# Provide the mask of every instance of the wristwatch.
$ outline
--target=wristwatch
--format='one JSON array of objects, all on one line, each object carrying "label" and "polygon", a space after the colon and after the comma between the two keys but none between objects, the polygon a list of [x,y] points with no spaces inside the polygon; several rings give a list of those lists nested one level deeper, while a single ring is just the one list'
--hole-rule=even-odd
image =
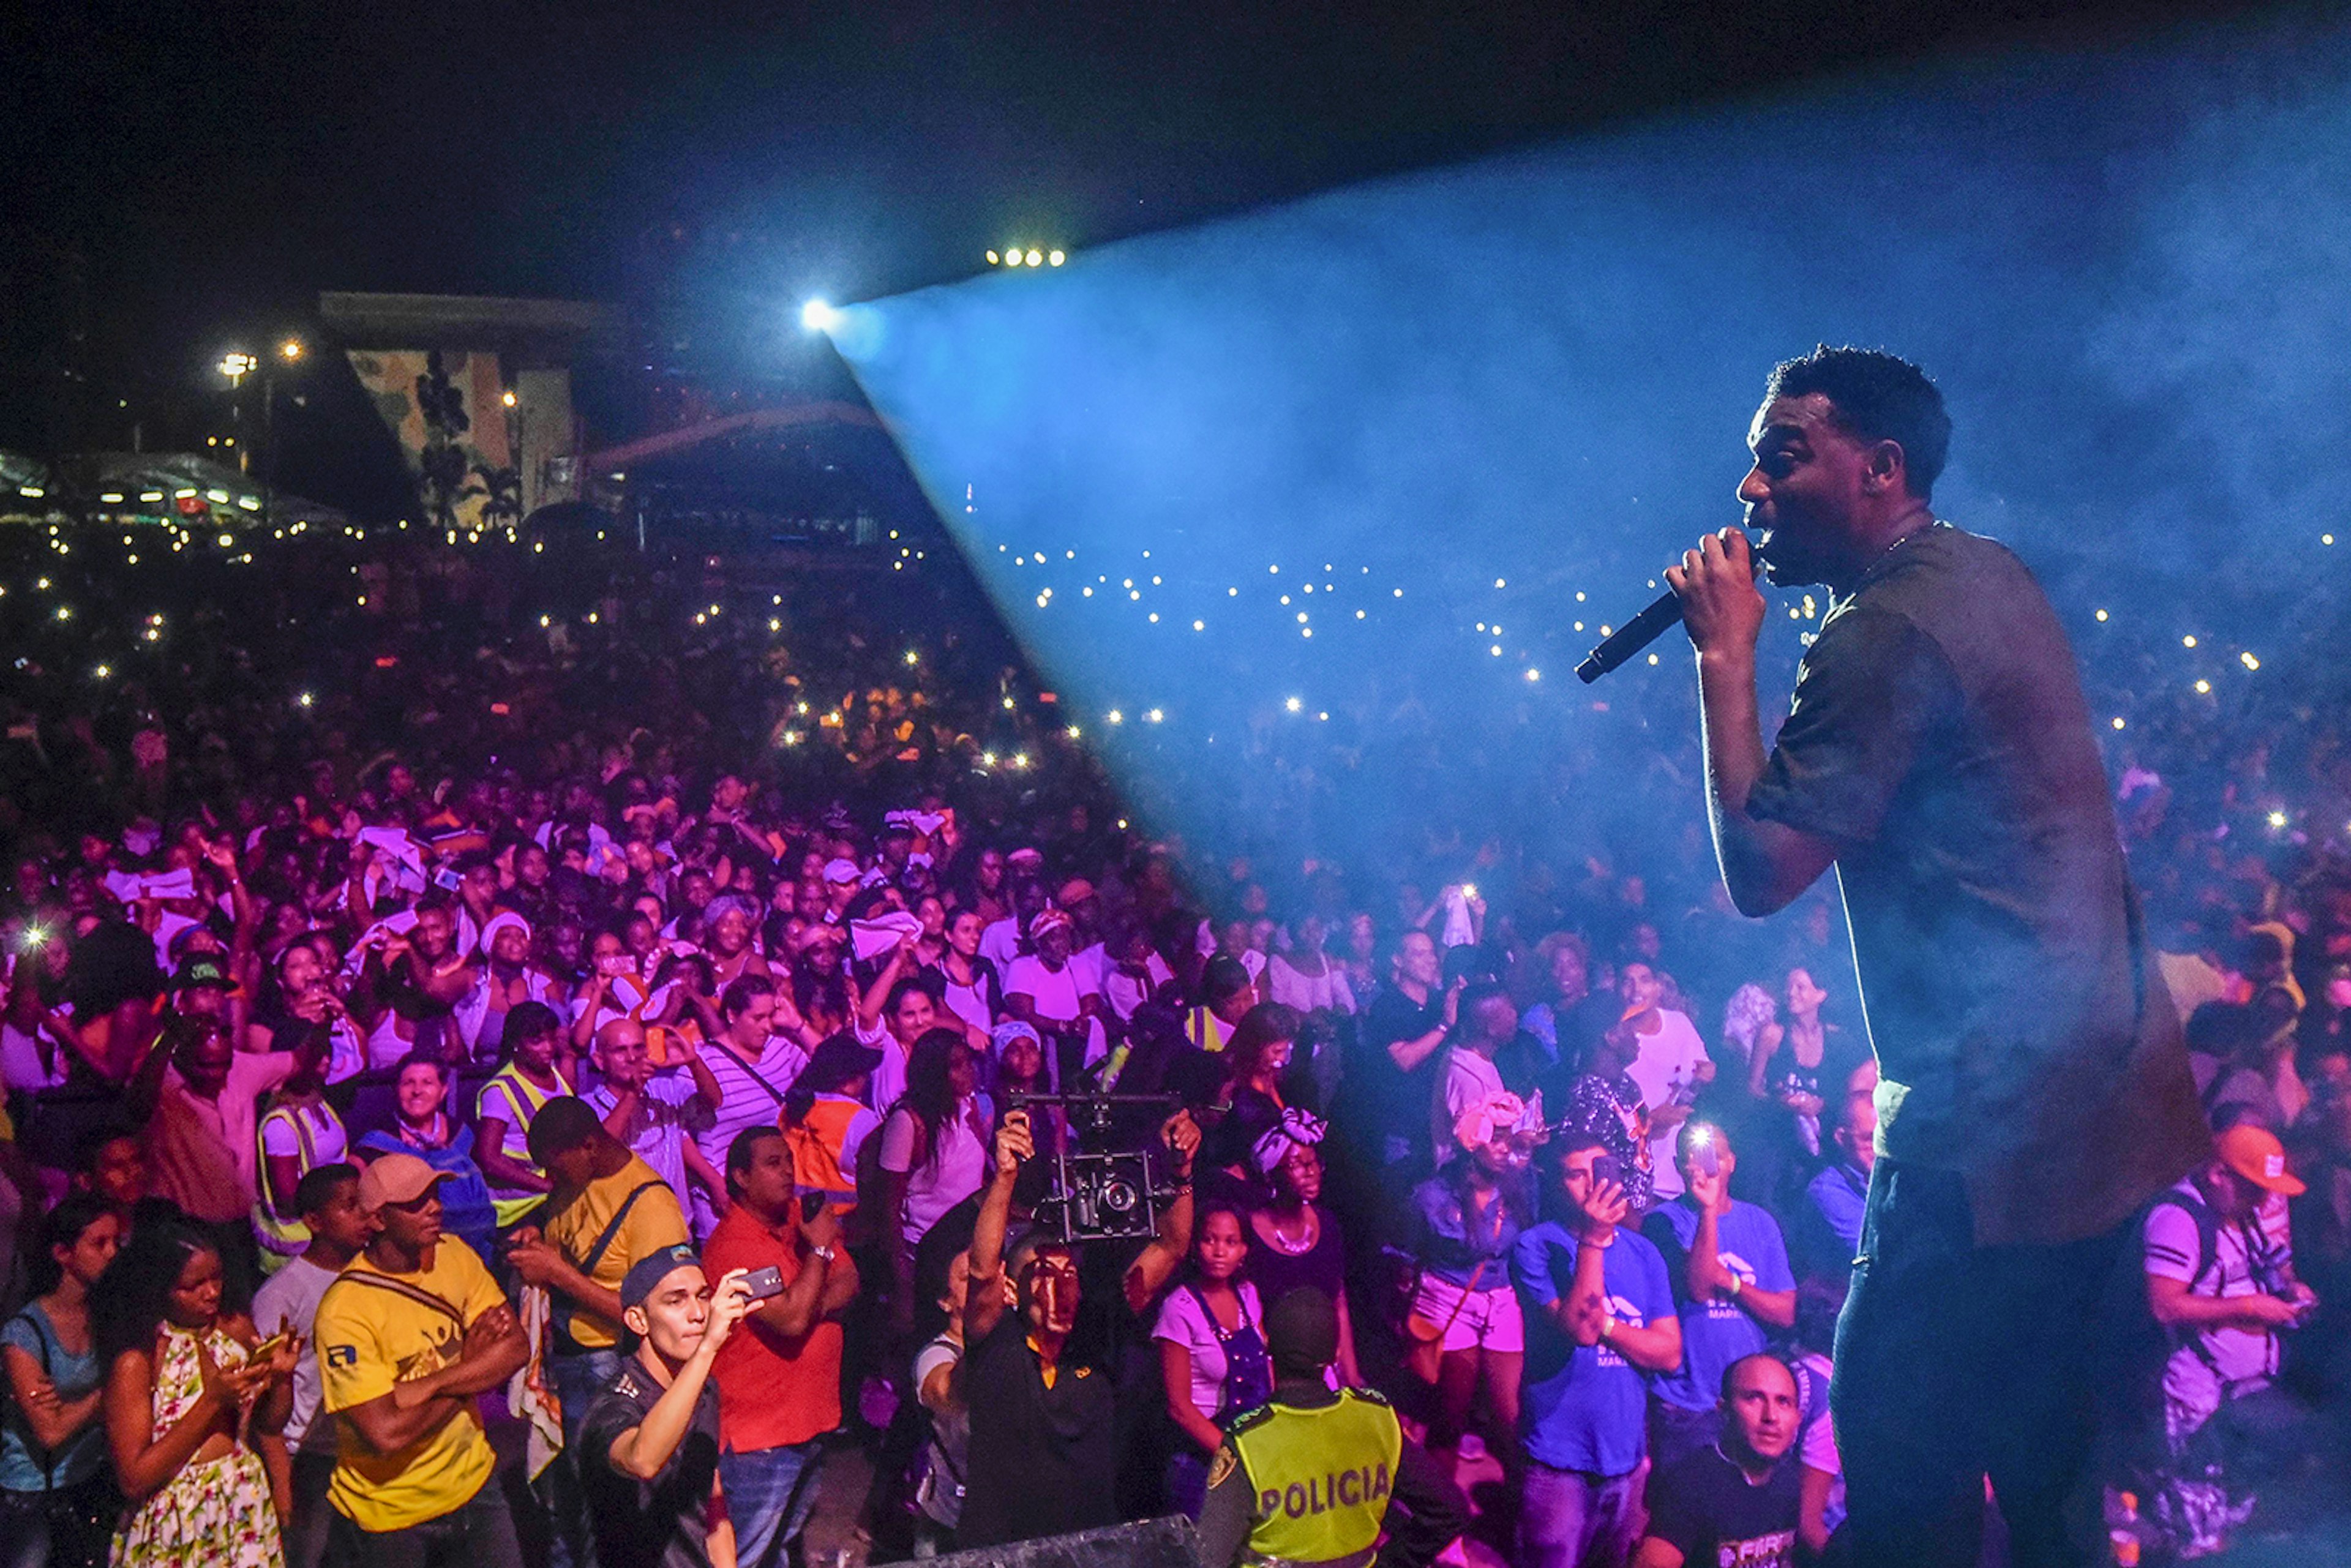
[{"label": "wristwatch", "polygon": [[837,1259],[837,1250],[834,1247],[828,1245],[811,1248],[811,1256],[829,1264]]},{"label": "wristwatch", "polygon": [[1743,1288],[1742,1277],[1734,1272],[1729,1276],[1729,1294],[1734,1301],[1740,1296]]}]

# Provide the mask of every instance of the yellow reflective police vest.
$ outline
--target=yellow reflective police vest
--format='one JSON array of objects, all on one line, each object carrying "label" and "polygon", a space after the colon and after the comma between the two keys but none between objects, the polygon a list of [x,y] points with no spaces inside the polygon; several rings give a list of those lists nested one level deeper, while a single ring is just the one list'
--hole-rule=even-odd
[{"label": "yellow reflective police vest", "polygon": [[1374,1393],[1343,1389],[1333,1404],[1311,1408],[1269,1403],[1235,1419],[1228,1437],[1254,1496],[1248,1551],[1250,1560],[1303,1563],[1368,1562],[1378,1541],[1402,1448],[1402,1430],[1394,1410]]}]

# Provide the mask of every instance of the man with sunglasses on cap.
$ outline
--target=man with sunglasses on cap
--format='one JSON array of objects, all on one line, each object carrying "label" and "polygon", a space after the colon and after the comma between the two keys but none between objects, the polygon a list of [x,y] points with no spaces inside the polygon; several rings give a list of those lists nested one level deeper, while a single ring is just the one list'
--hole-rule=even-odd
[{"label": "man with sunglasses on cap", "polygon": [[635,1261],[622,1282],[622,1323],[638,1340],[636,1351],[588,1410],[580,1438],[581,1471],[600,1564],[608,1568],[734,1568],[736,1541],[719,1482],[719,1399],[709,1374],[717,1356],[750,1305],[744,1270],[732,1270],[713,1285],[691,1247],[673,1244]]},{"label": "man with sunglasses on cap", "polygon": [[461,1239],[442,1235],[441,1173],[416,1155],[393,1152],[368,1165],[359,1178],[359,1203],[381,1226],[361,1254],[342,1270],[319,1302],[315,1325],[323,1406],[336,1418],[338,1458],[329,1487],[329,1561],[362,1568],[520,1568],[519,1546],[475,1401],[478,1395],[502,1386],[528,1356],[525,1337],[513,1311],[479,1258]]},{"label": "man with sunglasses on cap", "polygon": [[1034,1148],[1027,1112],[1008,1112],[997,1134],[995,1171],[977,1217],[964,1311],[963,1396],[971,1415],[967,1492],[957,1528],[958,1548],[992,1546],[1118,1523],[1112,1380],[1090,1366],[1073,1365],[1066,1354],[1079,1310],[1079,1264],[1071,1248],[1033,1228],[1006,1247],[1014,1185]]},{"label": "man with sunglasses on cap", "polygon": [[2300,1326],[2316,1305],[2316,1295],[2294,1275],[2290,1249],[2262,1221],[2265,1203],[2302,1196],[2306,1186],[2289,1171],[2283,1145],[2268,1129],[2245,1122],[2219,1134],[2215,1157],[2158,1198],[2145,1221],[2144,1264],[2149,1308],[2171,1342],[2161,1381],[2167,1460],[2158,1477],[2147,1518],[2180,1556],[2203,1555],[2224,1546],[2227,1528],[2249,1516],[2256,1501],[2246,1475],[2225,1467],[2243,1446],[2229,1440],[2231,1427],[2270,1424],[2247,1422],[2230,1406],[2269,1390],[2280,1366],[2281,1332]]}]

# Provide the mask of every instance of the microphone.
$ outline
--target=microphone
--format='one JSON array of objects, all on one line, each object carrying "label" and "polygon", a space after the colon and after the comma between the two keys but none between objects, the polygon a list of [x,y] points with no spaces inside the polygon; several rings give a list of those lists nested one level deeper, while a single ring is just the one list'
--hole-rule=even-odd
[{"label": "microphone", "polygon": [[1587,685],[1622,665],[1670,628],[1679,623],[1684,614],[1678,596],[1668,588],[1635,617],[1602,641],[1574,670],[1579,680]]}]

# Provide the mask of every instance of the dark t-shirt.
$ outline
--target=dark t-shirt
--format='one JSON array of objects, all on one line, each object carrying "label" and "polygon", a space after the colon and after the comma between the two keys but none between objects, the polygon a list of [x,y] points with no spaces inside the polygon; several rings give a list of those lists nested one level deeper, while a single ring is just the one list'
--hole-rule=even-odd
[{"label": "dark t-shirt", "polygon": [[1019,1313],[1008,1310],[990,1333],[969,1350],[966,1364],[970,1428],[967,1493],[957,1531],[958,1547],[989,1546],[1119,1523],[1115,1488],[1117,1448],[1113,1431],[1113,1396],[1111,1379],[1092,1368],[1062,1360],[1049,1388]]},{"label": "dark t-shirt", "polygon": [[1252,1223],[1249,1237],[1248,1270],[1249,1278],[1257,1285],[1262,1303],[1269,1308],[1292,1289],[1315,1288],[1337,1301],[1344,1291],[1346,1254],[1340,1223],[1329,1209],[1317,1207],[1318,1234],[1314,1246],[1303,1253],[1286,1254],[1264,1239]]},{"label": "dark t-shirt", "polygon": [[1651,1516],[1646,1533],[1679,1548],[1687,1568],[1794,1568],[1800,1510],[1801,1465],[1793,1454],[1783,1455],[1764,1482],[1755,1485],[1712,1444],[1653,1477],[1646,1491]]},{"label": "dark t-shirt", "polygon": [[1399,1071],[1388,1053],[1388,1046],[1397,1040],[1419,1039],[1440,1026],[1443,1019],[1444,988],[1433,987],[1426,1004],[1416,1004],[1397,987],[1383,990],[1367,1013],[1362,1034],[1360,1091],[1370,1124],[1364,1131],[1374,1136],[1403,1139],[1409,1149],[1426,1143],[1429,1111],[1441,1051],[1434,1051],[1411,1072]]},{"label": "dark t-shirt", "polygon": [[2006,548],[1941,524],[1897,543],[1833,608],[1801,666],[1792,709],[1748,809],[1834,844],[1871,1042],[1880,1061],[1879,1140],[1888,1155],[1966,1176],[1980,1243],[2059,1242],[2105,1231],[2202,1158],[2208,1145],[2173,1011],[2142,939],[2103,768],[2067,640],[2037,582]]},{"label": "dark t-shirt", "polygon": [[710,1568],[706,1548],[707,1511],[719,1455],[719,1405],[716,1385],[705,1382],[686,1433],[655,1479],[643,1483],[613,1469],[609,1458],[611,1445],[622,1433],[642,1424],[664,1391],[633,1358],[624,1363],[620,1376],[590,1407],[581,1430],[580,1461],[600,1563],[605,1568]]}]

